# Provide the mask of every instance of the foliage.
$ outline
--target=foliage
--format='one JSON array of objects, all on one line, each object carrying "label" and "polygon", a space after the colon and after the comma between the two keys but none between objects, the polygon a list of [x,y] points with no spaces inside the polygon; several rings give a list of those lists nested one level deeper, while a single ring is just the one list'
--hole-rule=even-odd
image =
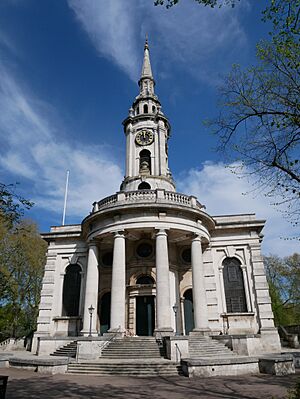
[{"label": "foliage", "polygon": [[37,315],[40,291],[43,274],[43,266],[45,262],[46,243],[42,239],[39,234],[36,225],[32,222],[23,220],[11,228],[2,217],[0,221],[0,308],[0,323],[1,339],[8,337],[19,337],[25,335],[34,330]]},{"label": "foliage", "polygon": [[298,380],[298,381],[295,386],[295,387],[288,390],[288,394],[287,399],[299,399],[300,397],[300,380]]},{"label": "foliage", "polygon": [[[196,2],[205,6],[209,6],[209,7],[213,8],[217,6],[220,7],[223,5],[231,5],[233,8],[235,5],[239,0],[222,0],[224,1],[216,0],[195,0]],[[179,0],[155,0],[154,3],[156,6],[159,5],[166,5],[166,8],[169,8],[179,3]]]},{"label": "foliage", "polygon": [[17,222],[23,215],[25,209],[30,209],[33,205],[33,203],[25,199],[16,193],[16,184],[11,184],[7,185],[3,183],[0,183],[0,216],[5,218],[8,223],[12,224]]},{"label": "foliage", "polygon": [[299,15],[300,11],[300,0],[272,0],[269,7],[264,11],[264,19],[272,22],[273,29],[270,33],[270,40],[260,42],[257,47],[258,65],[243,70],[235,64],[220,90],[220,115],[214,120],[209,122],[219,139],[219,151],[226,157],[229,162],[238,161],[238,167],[234,170],[236,173],[249,174],[255,178],[255,188],[264,192],[266,196],[273,197],[276,205],[284,205],[284,213],[296,225],[300,220],[300,161],[299,157],[300,143],[300,47],[299,39],[300,31]]},{"label": "foliage", "polygon": [[272,304],[272,308],[276,325],[283,325],[283,326],[296,324],[300,324],[300,254],[296,253],[292,255],[284,258],[272,255],[264,257],[264,261],[267,278],[269,285],[270,293]]}]

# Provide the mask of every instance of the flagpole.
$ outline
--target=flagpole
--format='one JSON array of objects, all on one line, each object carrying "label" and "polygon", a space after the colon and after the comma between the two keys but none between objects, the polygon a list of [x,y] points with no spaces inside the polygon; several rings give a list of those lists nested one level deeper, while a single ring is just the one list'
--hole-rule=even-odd
[{"label": "flagpole", "polygon": [[67,171],[66,180],[65,193],[64,200],[64,204],[62,220],[62,226],[66,225],[65,224],[66,208],[67,203],[68,189],[69,177],[69,173],[70,173],[68,169]]}]

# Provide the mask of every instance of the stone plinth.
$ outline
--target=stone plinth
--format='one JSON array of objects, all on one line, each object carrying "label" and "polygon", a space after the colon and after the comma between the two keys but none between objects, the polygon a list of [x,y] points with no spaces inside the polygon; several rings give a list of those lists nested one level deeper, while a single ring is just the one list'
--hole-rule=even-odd
[{"label": "stone plinth", "polygon": [[280,375],[280,376],[284,375],[295,374],[295,369],[293,356],[291,355],[280,355],[276,356],[271,356],[263,357],[259,358],[259,368],[260,372],[265,374]]},{"label": "stone plinth", "polygon": [[204,377],[223,376],[234,376],[248,374],[255,374],[259,373],[258,360],[257,358],[247,357],[236,357],[232,358],[219,358],[221,359],[214,358],[210,359],[206,358],[198,359],[182,359],[181,363],[184,375],[190,378]]}]

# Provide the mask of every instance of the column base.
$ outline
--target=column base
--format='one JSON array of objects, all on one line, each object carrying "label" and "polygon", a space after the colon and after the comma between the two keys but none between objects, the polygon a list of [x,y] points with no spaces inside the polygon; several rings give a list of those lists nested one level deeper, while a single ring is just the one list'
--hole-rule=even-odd
[{"label": "column base", "polygon": [[119,328],[112,328],[107,331],[107,332],[103,334],[103,336],[108,337],[113,337],[111,336],[120,337],[124,337],[125,335],[125,330],[123,331]]},{"label": "column base", "polygon": [[192,332],[189,333],[189,335],[194,336],[208,336],[212,333],[211,332],[210,328],[206,327],[208,328],[194,328]]},{"label": "column base", "polygon": [[155,338],[156,338],[160,339],[158,338],[173,336],[175,335],[173,328],[169,327],[165,327],[157,329],[154,330],[154,334]]},{"label": "column base", "polygon": [[81,336],[90,337],[98,337],[99,334],[98,333],[96,330],[93,330],[90,332],[91,331],[81,330],[81,333],[80,331]]}]

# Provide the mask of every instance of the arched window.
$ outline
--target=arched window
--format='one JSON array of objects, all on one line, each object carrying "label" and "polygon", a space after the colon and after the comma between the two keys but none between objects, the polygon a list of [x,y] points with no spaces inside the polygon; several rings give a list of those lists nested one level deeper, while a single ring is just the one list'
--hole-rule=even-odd
[{"label": "arched window", "polygon": [[143,108],[143,112],[146,113],[148,113],[148,105],[146,104],[144,104]]},{"label": "arched window", "polygon": [[144,150],[141,151],[139,155],[140,155],[140,174],[151,174],[151,154],[149,150],[144,149]]},{"label": "arched window", "polygon": [[136,110],[136,114],[139,115],[139,106],[137,106]]},{"label": "arched window", "polygon": [[247,308],[245,295],[245,291],[242,271],[239,260],[235,258],[226,258],[223,262],[223,274],[226,303],[227,313],[236,313],[247,312]]},{"label": "arched window", "polygon": [[138,189],[139,190],[146,190],[151,189],[151,188],[150,184],[146,182],[143,182],[139,184]]},{"label": "arched window", "polygon": [[66,272],[64,277],[63,290],[63,297],[62,316],[79,316],[80,289],[81,287],[81,267],[76,264],[71,264],[66,268]]},{"label": "arched window", "polygon": [[140,276],[136,281],[136,284],[149,285],[153,285],[155,283],[153,278],[151,276],[145,275]]},{"label": "arched window", "polygon": [[152,106],[152,112],[155,113],[156,111],[156,107],[154,106]]}]

